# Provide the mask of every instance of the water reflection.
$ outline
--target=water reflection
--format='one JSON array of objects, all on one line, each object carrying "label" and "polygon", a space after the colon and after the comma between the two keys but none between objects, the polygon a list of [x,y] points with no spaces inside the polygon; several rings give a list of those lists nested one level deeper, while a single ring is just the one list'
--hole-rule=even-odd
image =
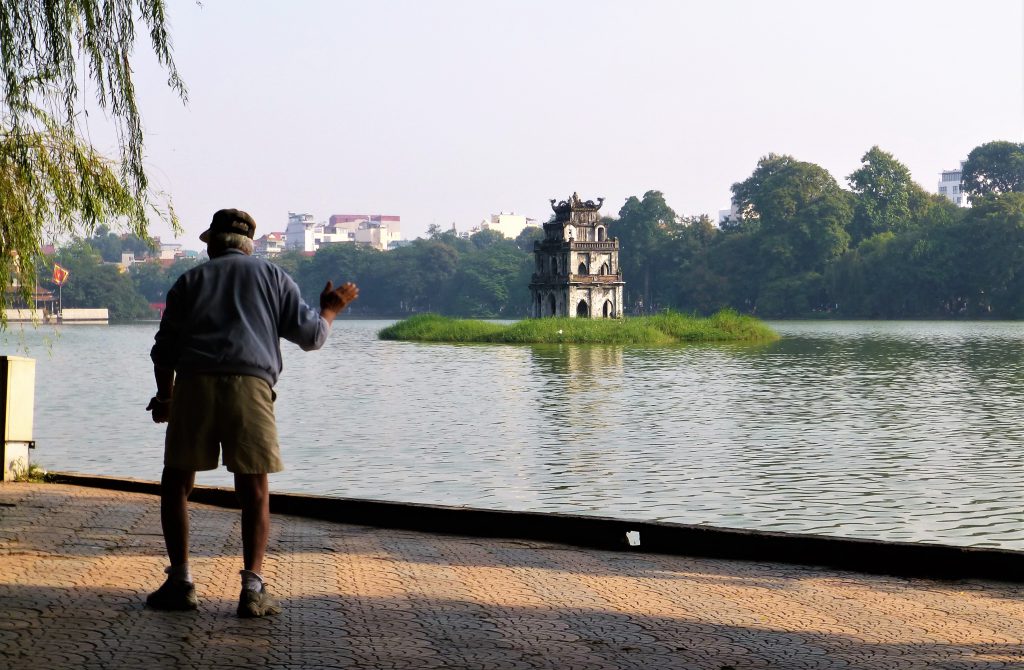
[{"label": "water reflection", "polygon": [[601,443],[610,426],[611,417],[615,416],[614,398],[618,396],[623,370],[623,347],[584,345],[564,345],[537,345],[530,347],[532,371],[543,392],[538,395],[538,410],[536,418],[542,435],[547,433],[553,436],[566,437],[572,442]]}]

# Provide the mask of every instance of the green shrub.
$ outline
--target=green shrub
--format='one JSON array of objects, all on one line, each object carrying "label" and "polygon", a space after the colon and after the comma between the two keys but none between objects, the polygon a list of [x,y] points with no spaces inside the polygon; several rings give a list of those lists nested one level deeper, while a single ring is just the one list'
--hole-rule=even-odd
[{"label": "green shrub", "polygon": [[380,339],[431,342],[517,343],[523,344],[546,343],[619,344],[659,345],[689,342],[769,341],[779,339],[777,335],[760,320],[727,309],[705,318],[668,311],[653,316],[618,319],[548,318],[523,320],[507,325],[471,320],[454,319],[433,314],[422,314],[398,322],[380,331]]},{"label": "green shrub", "polygon": [[20,458],[13,462],[11,468],[13,476],[13,481],[22,482],[40,483],[46,481],[48,474],[46,470],[36,464],[31,463],[27,465]]}]

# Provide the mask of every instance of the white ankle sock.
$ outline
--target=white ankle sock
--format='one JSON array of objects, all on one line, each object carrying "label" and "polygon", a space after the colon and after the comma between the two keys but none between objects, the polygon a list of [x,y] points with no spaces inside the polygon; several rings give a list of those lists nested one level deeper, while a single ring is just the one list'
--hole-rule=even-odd
[{"label": "white ankle sock", "polygon": [[255,572],[244,569],[240,571],[243,589],[251,589],[257,591],[262,591],[263,580],[262,576]]},{"label": "white ankle sock", "polygon": [[187,561],[185,563],[176,566],[172,565],[165,568],[165,572],[169,577],[171,579],[193,583],[193,578],[190,569],[189,563]]}]

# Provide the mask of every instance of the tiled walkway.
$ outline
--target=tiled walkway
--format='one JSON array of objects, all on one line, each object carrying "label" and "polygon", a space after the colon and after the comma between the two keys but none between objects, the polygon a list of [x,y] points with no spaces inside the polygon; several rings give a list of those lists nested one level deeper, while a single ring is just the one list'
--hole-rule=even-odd
[{"label": "tiled walkway", "polygon": [[235,618],[240,558],[238,513],[195,505],[192,517],[193,568],[202,605],[196,613],[160,613],[143,609],[144,594],[161,583],[164,560],[156,497],[61,485],[0,483],[0,668],[410,668],[690,668],[694,669],[791,668],[1024,668],[1024,587],[1020,584],[910,580],[780,565],[585,550],[541,543],[418,534],[275,516],[266,578],[286,609],[280,616],[256,621]]}]

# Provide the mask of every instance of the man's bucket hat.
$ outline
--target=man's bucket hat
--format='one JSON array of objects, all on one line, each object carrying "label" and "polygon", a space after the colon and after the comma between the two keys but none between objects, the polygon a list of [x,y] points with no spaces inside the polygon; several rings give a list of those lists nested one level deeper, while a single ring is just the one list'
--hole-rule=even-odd
[{"label": "man's bucket hat", "polygon": [[199,235],[199,239],[204,242],[208,241],[210,235],[217,233],[232,233],[244,235],[250,239],[254,237],[256,225],[254,219],[243,210],[233,209],[220,209],[215,213],[208,229]]}]

